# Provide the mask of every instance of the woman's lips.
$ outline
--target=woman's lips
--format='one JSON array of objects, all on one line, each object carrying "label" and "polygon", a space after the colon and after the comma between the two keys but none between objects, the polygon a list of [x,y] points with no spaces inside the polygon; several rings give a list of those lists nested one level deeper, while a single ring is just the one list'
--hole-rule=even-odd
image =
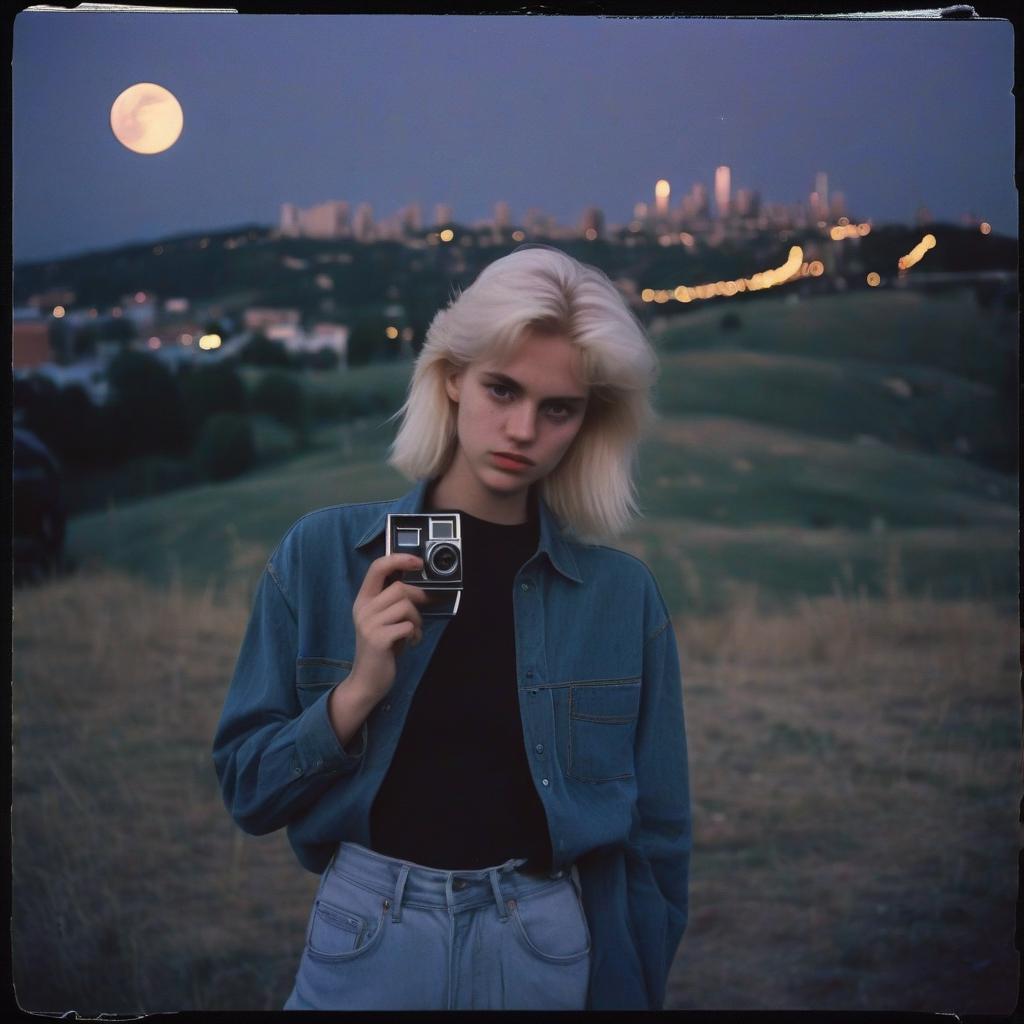
[{"label": "woman's lips", "polygon": [[530,464],[522,460],[496,452],[492,454],[492,459],[498,467],[515,471],[521,471],[529,468]]}]

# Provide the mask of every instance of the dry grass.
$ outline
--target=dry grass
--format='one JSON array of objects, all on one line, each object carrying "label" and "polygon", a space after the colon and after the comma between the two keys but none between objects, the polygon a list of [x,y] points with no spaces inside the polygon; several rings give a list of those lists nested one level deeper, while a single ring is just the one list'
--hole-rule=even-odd
[{"label": "dry grass", "polygon": [[[751,590],[738,590],[728,615],[683,623],[679,635],[685,680],[696,832],[691,921],[670,985],[669,1007],[885,1009],[1004,1012],[1012,1006],[1015,982],[1012,942],[1020,724],[1016,625],[984,603],[936,603],[902,597],[895,565],[890,597],[880,603],[842,596],[804,601],[788,613],[766,613]],[[316,878],[297,866],[283,833],[257,839],[243,836],[229,820],[218,793],[208,749],[248,612],[248,594],[156,590],[125,576],[93,571],[16,593],[14,617],[13,955],[17,998],[24,1009],[79,1013],[277,1008],[289,992]]]},{"label": "dry grass", "polygon": [[1015,1003],[1017,961],[1013,941],[1020,759],[1019,635],[1014,622],[981,603],[911,600],[900,595],[896,565],[887,600],[874,602],[840,595],[800,602],[791,614],[760,612],[755,591],[741,590],[727,616],[685,623],[678,637],[683,654],[695,821],[691,924],[675,965],[669,1005],[678,1008],[807,1008],[1008,1013]]}]

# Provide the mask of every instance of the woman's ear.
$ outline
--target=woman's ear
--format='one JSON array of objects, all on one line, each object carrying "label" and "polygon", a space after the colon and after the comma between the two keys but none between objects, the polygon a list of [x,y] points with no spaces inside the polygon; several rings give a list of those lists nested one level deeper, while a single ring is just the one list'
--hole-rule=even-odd
[{"label": "woman's ear", "polygon": [[461,386],[464,374],[464,368],[448,364],[445,373],[445,388],[450,399],[454,402],[458,403],[460,399]]}]

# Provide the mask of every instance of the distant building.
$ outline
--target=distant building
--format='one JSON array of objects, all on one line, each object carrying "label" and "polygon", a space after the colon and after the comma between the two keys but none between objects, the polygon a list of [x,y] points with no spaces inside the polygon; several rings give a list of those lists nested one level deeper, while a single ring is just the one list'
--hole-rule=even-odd
[{"label": "distant building", "polygon": [[14,309],[12,316],[12,367],[16,370],[32,368],[53,361],[54,353],[51,344],[51,336],[49,318],[41,316],[36,309]]},{"label": "distant building", "polygon": [[440,227],[453,223],[453,211],[451,205],[444,203],[438,203],[435,205],[434,218],[434,225]]},{"label": "distant building", "polygon": [[282,234],[289,237],[308,237],[324,239],[334,239],[350,237],[352,233],[349,217],[349,202],[342,200],[336,200],[319,204],[307,209],[301,209],[290,203],[282,204],[279,227]]},{"label": "distant building", "polygon": [[585,209],[580,222],[580,234],[588,240],[595,240],[603,237],[605,232],[605,225],[603,212],[599,208],[591,206]]},{"label": "distant building", "polygon": [[738,217],[750,219],[758,217],[760,206],[760,197],[757,191],[749,189],[739,189],[736,194],[735,205],[735,211]]},{"label": "distant building", "polygon": [[417,202],[412,202],[406,206],[401,215],[401,221],[403,229],[403,233],[415,233],[422,230],[422,217],[420,204]]},{"label": "distant building", "polygon": [[659,179],[655,185],[655,210],[658,217],[663,219],[667,216],[669,207],[669,202],[671,191],[670,183],[665,179]]},{"label": "distant building", "polygon": [[494,225],[497,229],[502,230],[509,228],[511,224],[510,210],[509,205],[506,201],[502,200],[495,203],[494,212]]},{"label": "distant building", "polygon": [[359,205],[355,212],[353,224],[353,235],[359,241],[365,242],[372,241],[374,237],[374,222],[372,208],[369,204],[364,202]]},{"label": "distant building", "polygon": [[719,218],[728,217],[730,212],[731,186],[731,172],[728,166],[723,165],[716,168],[714,186],[714,190],[717,214]]},{"label": "distant building", "polygon": [[349,334],[349,327],[343,324],[324,322],[313,323],[311,332],[309,336],[310,348],[315,351],[326,347],[336,352],[342,365],[344,365],[347,358],[347,342]]},{"label": "distant building", "polygon": [[250,307],[243,312],[243,328],[250,331],[264,331],[268,328],[283,325],[298,325],[300,321],[300,310],[288,308]]},{"label": "distant building", "polygon": [[66,287],[56,287],[43,292],[31,295],[27,301],[27,306],[48,312],[58,305],[67,308],[76,302],[76,293]]}]

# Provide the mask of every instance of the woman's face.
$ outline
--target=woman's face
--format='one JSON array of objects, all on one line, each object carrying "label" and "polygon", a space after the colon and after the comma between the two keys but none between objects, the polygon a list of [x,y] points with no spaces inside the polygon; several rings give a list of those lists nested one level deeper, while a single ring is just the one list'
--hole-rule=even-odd
[{"label": "woman's face", "polygon": [[[525,334],[510,358],[479,361],[449,373],[445,381],[449,397],[458,404],[457,425],[459,447],[452,468],[462,487],[480,488],[492,498],[522,494],[523,500],[530,485],[545,478],[557,466],[582,426],[588,395],[582,372],[581,350],[564,335]],[[528,462],[508,462],[497,453],[517,455]]]}]

